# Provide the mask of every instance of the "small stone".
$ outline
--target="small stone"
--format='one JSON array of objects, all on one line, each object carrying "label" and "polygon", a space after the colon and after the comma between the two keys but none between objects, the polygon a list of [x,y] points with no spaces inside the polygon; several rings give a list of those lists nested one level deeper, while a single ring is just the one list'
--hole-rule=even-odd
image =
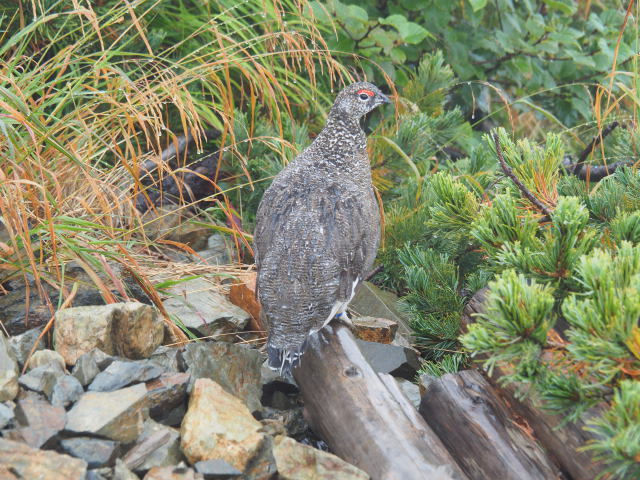
[{"label": "small stone", "polygon": [[408,380],[401,378],[395,378],[396,381],[400,389],[415,408],[418,409],[420,405],[421,401],[420,387],[416,384]]},{"label": "small stone", "polygon": [[201,250],[207,247],[208,237],[211,233],[211,229],[207,227],[188,222],[184,222],[170,231],[166,238],[169,240],[188,245],[193,251]]},{"label": "small stone", "polygon": [[9,401],[5,403],[0,403],[0,430],[8,426],[15,418],[14,409],[16,405]]},{"label": "small stone", "polygon": [[122,460],[118,458],[115,463],[112,480],[139,480],[138,476],[132,472],[130,470]]},{"label": "small stone", "polygon": [[71,432],[97,435],[125,443],[129,443],[135,440],[142,431],[143,423],[147,413],[146,408],[146,387],[142,383],[133,386],[111,392],[86,392],[67,414],[66,430]]},{"label": "small stone", "polygon": [[65,371],[65,364],[64,360],[61,355],[52,350],[44,349],[35,352],[29,361],[28,370],[32,370],[41,366],[49,365],[50,364],[58,367],[61,371]]},{"label": "small stone", "polygon": [[14,411],[17,425],[17,428],[8,432],[5,436],[9,439],[22,442],[34,448],[40,448],[54,441],[54,437],[64,428],[65,420],[65,410],[60,407],[54,407],[44,400],[32,397],[28,397],[18,401]]},{"label": "small stone", "polygon": [[225,461],[220,459],[210,460],[200,461],[195,463],[194,467],[197,473],[199,473],[203,476],[205,480],[216,480],[241,477],[243,473]]},{"label": "small stone", "polygon": [[51,401],[52,405],[66,407],[76,402],[84,393],[83,387],[77,378],[71,375],[64,375],[58,378],[51,395]]},{"label": "small stone", "polygon": [[98,348],[95,348],[88,353],[95,361],[99,370],[99,371],[103,371],[117,359],[117,357],[106,353]]},{"label": "small stone", "polygon": [[[260,421],[264,423],[265,421],[270,420],[281,424],[285,427],[287,436],[298,438],[308,433],[310,428],[304,417],[302,407],[298,407],[290,410],[280,410],[269,408],[264,408],[263,410],[264,418]],[[263,430],[267,433],[272,433],[266,428]]]},{"label": "small stone", "polygon": [[297,442],[289,437],[279,436],[275,438],[275,445],[273,451],[278,471],[279,479],[286,480],[366,480],[370,478],[368,474],[334,455]]},{"label": "small stone", "polygon": [[179,363],[179,349],[175,347],[161,346],[154,351],[149,360],[161,366],[165,367],[166,370],[172,372],[180,372]]},{"label": "small stone", "polygon": [[64,375],[64,371],[57,364],[46,364],[33,369],[19,378],[19,384],[29,390],[45,394],[49,399],[58,378]]},{"label": "small stone", "polygon": [[17,361],[13,351],[4,333],[0,332],[0,402],[14,399],[17,396],[19,388],[18,381],[19,373],[19,369]]},{"label": "small stone", "polygon": [[160,345],[164,333],[163,320],[157,315],[157,311],[151,306],[136,302],[126,302],[107,305],[69,308],[56,312],[55,331],[54,335],[56,350],[62,355],[67,365],[74,365],[80,355],[97,348],[110,355],[116,354],[133,359],[147,358]]},{"label": "small stone", "polygon": [[[143,432],[139,437],[131,451],[144,444],[153,436],[158,436],[159,433],[165,433],[166,440],[153,450],[144,449],[146,454],[143,458],[136,457],[136,466],[132,466],[132,470],[138,473],[144,472],[154,467],[164,467],[178,464],[185,459],[180,448],[180,434],[176,429],[162,425],[150,419],[145,421]],[[128,453],[127,458],[131,458]]]},{"label": "small stone", "polygon": [[119,444],[113,441],[87,437],[76,437],[63,440],[60,443],[62,450],[66,453],[74,457],[79,458],[87,462],[88,468],[97,468],[111,466],[120,452]]},{"label": "small stone", "polygon": [[89,391],[113,391],[135,383],[145,382],[158,377],[163,373],[163,368],[156,364],[148,361],[126,362],[117,360],[112,363],[103,371],[98,374],[88,388]]},{"label": "small stone", "polygon": [[24,444],[0,438],[0,473],[3,468],[15,474],[17,479],[32,480],[38,479],[55,480],[85,480],[87,466],[85,461],[51,451],[34,449]]},{"label": "small stone", "polygon": [[219,458],[226,461],[239,470],[244,471],[250,461],[260,450],[265,438],[264,434],[260,432],[262,425],[253,417],[248,409],[239,399],[228,393],[218,384],[212,380],[201,378],[196,381],[190,398],[188,410],[181,427],[181,445],[183,452],[191,464],[201,461]]},{"label": "small stone", "polygon": [[92,351],[80,356],[77,360],[72,372],[72,374],[80,383],[84,387],[91,383],[95,377],[100,371]]},{"label": "small stone", "polygon": [[250,315],[240,308],[232,304],[225,296],[218,292],[216,286],[201,278],[197,278],[178,284],[167,291],[172,296],[162,302],[169,314],[178,318],[182,323],[199,337],[206,337],[223,335],[235,333],[243,330],[249,321]]},{"label": "small stone", "polygon": [[191,376],[192,385],[199,378],[208,378],[218,383],[229,393],[244,401],[251,412],[261,408],[260,399],[262,394],[260,369],[262,362],[262,357],[256,350],[225,342],[209,342],[207,343],[191,343],[187,345],[181,355],[184,362],[187,366],[187,371]]},{"label": "small stone", "polygon": [[370,364],[374,371],[382,373],[387,373],[397,377],[401,377],[410,380],[414,378],[420,366],[420,362],[416,353],[410,348],[387,344],[356,340],[357,343],[363,355]]},{"label": "small stone", "polygon": [[[16,335],[10,338],[11,347],[20,366],[23,366],[25,362],[32,350],[44,327],[40,327],[38,328],[30,329],[19,335]],[[46,341],[46,337],[43,337],[36,347],[36,351],[45,349],[47,345]]]},{"label": "small stone", "polygon": [[203,480],[203,477],[192,469],[183,464],[175,466],[159,467],[152,468],[145,476],[143,480]]},{"label": "small stone", "polygon": [[146,383],[147,391],[147,399],[151,417],[161,419],[167,415],[171,410],[184,402],[187,397],[187,391],[190,379],[190,375],[186,373],[164,373],[158,378],[150,381]]},{"label": "small stone", "polygon": [[398,323],[395,321],[382,318],[368,317],[358,317],[351,319],[354,327],[353,332],[356,337],[362,340],[379,343],[390,344],[394,340],[398,327]]}]

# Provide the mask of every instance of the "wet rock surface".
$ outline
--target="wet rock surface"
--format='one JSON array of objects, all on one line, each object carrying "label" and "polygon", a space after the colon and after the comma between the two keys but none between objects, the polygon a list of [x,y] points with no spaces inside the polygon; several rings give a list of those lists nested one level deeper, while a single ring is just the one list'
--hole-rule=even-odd
[{"label": "wet rock surface", "polygon": [[229,393],[243,400],[252,412],[260,407],[261,387],[261,366],[264,360],[256,350],[225,342],[211,342],[207,343],[194,343],[187,345],[182,353],[182,359],[194,383],[198,378],[209,378],[219,384]]},{"label": "wet rock surface", "polygon": [[152,306],[136,302],[129,302],[98,306],[91,306],[70,308],[56,312],[55,327],[55,349],[62,355],[67,365],[74,365],[80,355],[97,348],[110,355],[116,354],[132,359],[148,358],[161,343],[164,333],[164,323]]},{"label": "wet rock surface", "polygon": [[198,278],[181,283],[169,290],[170,297],[162,302],[169,315],[175,315],[190,330],[199,337],[223,336],[221,339],[232,338],[230,335],[243,330],[249,321],[250,315],[246,312],[232,303],[223,295],[218,292],[215,286],[203,279]]},{"label": "wet rock surface", "polygon": [[68,432],[97,435],[125,443],[133,442],[142,431],[143,422],[146,415],[145,407],[146,389],[143,383],[111,392],[86,392],[69,412],[65,428]]},{"label": "wet rock surface", "polygon": [[0,401],[13,400],[18,393],[19,386],[18,381],[19,372],[18,365],[15,355],[6,336],[0,332]]}]

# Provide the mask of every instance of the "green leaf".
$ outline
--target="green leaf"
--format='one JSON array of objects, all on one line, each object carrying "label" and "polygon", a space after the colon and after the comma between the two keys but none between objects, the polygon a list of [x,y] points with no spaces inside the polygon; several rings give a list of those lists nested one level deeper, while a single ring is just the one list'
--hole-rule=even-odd
[{"label": "green leaf", "polygon": [[486,6],[488,2],[487,0],[469,0],[470,5],[471,3],[472,8],[474,11],[478,11],[486,7]]},{"label": "green leaf", "polygon": [[399,33],[403,42],[414,44],[418,43],[428,37],[434,38],[426,29],[416,23],[408,21],[404,16],[397,14],[385,18],[381,18],[379,22],[384,25],[389,25],[395,28]]}]

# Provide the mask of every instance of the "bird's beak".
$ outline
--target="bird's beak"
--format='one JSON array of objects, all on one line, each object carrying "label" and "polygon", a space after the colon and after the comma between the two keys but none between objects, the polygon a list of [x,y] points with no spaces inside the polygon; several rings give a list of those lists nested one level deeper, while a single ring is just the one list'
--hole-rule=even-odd
[{"label": "bird's beak", "polygon": [[380,103],[384,103],[389,104],[391,103],[390,99],[385,95],[381,93],[380,93],[377,95],[380,99]]}]

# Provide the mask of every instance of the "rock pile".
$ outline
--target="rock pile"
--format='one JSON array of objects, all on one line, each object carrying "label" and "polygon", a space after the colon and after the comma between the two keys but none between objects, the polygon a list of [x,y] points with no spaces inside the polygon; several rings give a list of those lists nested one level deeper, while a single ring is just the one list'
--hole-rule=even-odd
[{"label": "rock pile", "polygon": [[[30,358],[25,373],[21,374],[33,345],[42,330],[40,326],[9,338],[0,333],[0,462],[0,479],[36,478],[77,480],[245,479],[249,480],[366,479],[369,475],[326,451],[326,446],[313,435],[302,414],[302,403],[296,385],[265,368],[263,354],[250,346],[223,341],[204,340],[180,348],[163,346],[164,324],[153,307],[135,301],[101,306],[71,308],[57,312],[52,345],[47,345],[46,338]],[[187,326],[198,335],[237,332],[246,327],[251,316],[222,298],[191,294],[181,297],[184,301],[166,301],[165,308],[181,312],[189,311]],[[370,325],[359,324],[363,338],[387,342],[393,361],[379,363],[387,371],[402,371],[404,377],[415,362],[406,348],[391,344],[397,325],[373,319]],[[372,358],[386,355],[370,347]],[[210,308],[211,298],[216,298],[216,309]]]}]

